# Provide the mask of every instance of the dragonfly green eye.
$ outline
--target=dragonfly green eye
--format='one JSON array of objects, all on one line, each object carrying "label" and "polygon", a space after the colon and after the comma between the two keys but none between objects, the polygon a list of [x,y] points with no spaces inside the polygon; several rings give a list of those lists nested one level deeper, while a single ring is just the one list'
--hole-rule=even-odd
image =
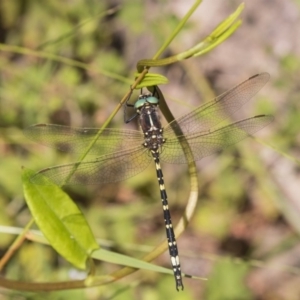
[{"label": "dragonfly green eye", "polygon": [[159,101],[156,97],[152,96],[143,96],[137,100],[134,105],[134,108],[137,109],[138,109],[145,105],[145,103],[156,104],[156,106],[159,102]]},{"label": "dragonfly green eye", "polygon": [[154,104],[158,104],[159,102],[159,101],[156,97],[152,96],[150,96],[146,98],[146,101],[149,103]]}]

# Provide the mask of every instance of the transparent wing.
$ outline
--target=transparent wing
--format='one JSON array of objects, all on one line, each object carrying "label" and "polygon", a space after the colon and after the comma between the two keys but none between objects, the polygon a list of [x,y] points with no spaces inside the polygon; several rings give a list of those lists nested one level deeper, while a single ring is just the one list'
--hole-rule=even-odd
[{"label": "transparent wing", "polygon": [[35,184],[45,185],[45,181],[41,176],[41,175],[45,176],[53,183],[57,185],[98,184],[117,182],[131,177],[141,172],[149,165],[152,160],[151,156],[146,148],[141,146],[138,148],[129,150],[125,150],[102,156],[94,160],[62,165],[49,168],[42,170],[34,175],[30,180]]},{"label": "transparent wing", "polygon": [[92,142],[96,139],[96,141],[91,148],[88,154],[93,155],[101,155],[122,149],[122,150],[136,147],[142,143],[143,139],[143,135],[141,132],[132,130],[123,130],[108,128],[104,129],[98,137],[99,129],[95,128],[75,128],[51,124],[37,124],[29,127],[24,130],[24,134],[29,138],[46,146],[57,149],[61,151],[80,153],[84,153]]},{"label": "transparent wing", "polygon": [[[261,115],[242,120],[214,130],[212,131],[208,130],[205,132],[195,133],[185,137],[182,136],[170,138],[167,138],[161,154],[161,161],[169,163],[185,163],[189,160],[199,160],[204,157],[208,156],[240,141],[263,128],[273,121],[273,116],[265,115]],[[178,140],[184,140],[184,138],[187,140],[194,157],[190,156],[186,159],[182,148]]]},{"label": "transparent wing", "polygon": [[191,112],[183,116],[172,122],[165,128],[164,132],[166,136],[174,134],[173,129],[177,135],[188,135],[192,133],[206,131],[220,123],[222,120],[226,119],[236,112],[239,109],[261,89],[266,83],[270,77],[268,73],[261,73],[251,77],[247,80],[214,99],[214,100],[202,105]]}]

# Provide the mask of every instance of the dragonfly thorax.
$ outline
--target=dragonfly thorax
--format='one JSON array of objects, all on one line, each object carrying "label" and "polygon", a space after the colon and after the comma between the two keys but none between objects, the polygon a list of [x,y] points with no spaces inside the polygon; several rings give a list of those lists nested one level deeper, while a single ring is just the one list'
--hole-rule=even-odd
[{"label": "dragonfly thorax", "polygon": [[135,103],[135,107],[138,107],[137,112],[139,116],[139,122],[142,130],[144,134],[144,141],[143,146],[151,150],[158,150],[162,146],[165,141],[163,135],[163,131],[158,110],[158,99],[150,95],[142,95],[137,102],[140,104]]},{"label": "dragonfly thorax", "polygon": [[165,140],[163,136],[163,129],[152,129],[154,130],[149,130],[149,131],[144,133],[144,141],[143,145],[144,147],[149,149],[150,150],[158,150],[165,142]]}]

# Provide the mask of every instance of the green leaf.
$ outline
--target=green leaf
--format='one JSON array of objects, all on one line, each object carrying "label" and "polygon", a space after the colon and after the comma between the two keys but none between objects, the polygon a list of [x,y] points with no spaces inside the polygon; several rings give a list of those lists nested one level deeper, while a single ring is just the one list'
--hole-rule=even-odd
[{"label": "green leaf", "polygon": [[[168,79],[164,76],[159,74],[151,73],[147,73],[143,79],[136,87],[136,89],[140,89],[144,87],[148,87],[157,85],[166,84],[168,83]],[[135,76],[137,77],[141,74],[139,73],[135,73]]]},{"label": "green leaf", "polygon": [[243,3],[238,6],[235,12],[219,24],[213,31],[210,35],[209,35],[202,41],[195,46],[188,50],[184,52],[177,55],[177,58],[179,61],[193,56],[194,57],[205,54],[213,49],[232,35],[242,23],[238,18],[245,7]]},{"label": "green leaf", "polygon": [[68,195],[44,176],[41,175],[41,185],[36,185],[31,182],[30,179],[34,172],[30,170],[24,169],[22,176],[25,199],[32,214],[37,224],[54,249],[67,260],[75,266],[81,269],[85,269],[86,265],[86,261],[93,251],[99,248],[99,247],[84,217],[81,212]]}]

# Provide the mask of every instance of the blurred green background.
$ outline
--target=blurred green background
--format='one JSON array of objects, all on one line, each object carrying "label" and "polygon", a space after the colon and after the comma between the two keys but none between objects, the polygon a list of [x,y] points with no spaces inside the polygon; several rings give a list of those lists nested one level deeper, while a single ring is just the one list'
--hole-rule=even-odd
[{"label": "blurred green background", "polygon": [[[299,299],[300,291],[299,265],[300,261],[299,233],[300,229],[300,178],[299,165],[290,158],[299,158],[300,101],[300,2],[296,0],[272,1],[245,0],[246,7],[242,15],[243,24],[234,35],[207,55],[163,68],[150,70],[167,76],[170,82],[161,88],[175,116],[179,116],[257,73],[265,71],[271,73],[271,80],[254,99],[238,113],[237,120],[259,114],[274,114],[275,121],[256,136],[266,144],[250,138],[216,156],[206,158],[198,163],[200,186],[198,207],[190,225],[178,241],[183,272],[210,278],[206,281],[184,279],[185,292],[176,293],[173,277],[146,271],[140,271],[120,281],[103,287],[81,290],[46,293],[27,293],[0,289],[0,299],[176,299],[238,300],[259,299]],[[34,123],[51,123],[81,127],[100,127],[128,89],[138,60],[152,57],[194,2],[185,0],[145,1],[66,1],[0,0],[0,155],[0,226],[24,227],[31,217],[23,198],[21,182],[21,166],[36,170],[76,160],[76,155],[64,154],[29,141],[23,136],[22,129]],[[159,193],[154,167],[149,167],[146,171],[124,182],[107,186],[77,187],[68,191],[84,213],[96,237],[113,243],[112,249],[138,258],[163,240],[165,236]],[[2,276],[25,281],[58,281],[81,278],[82,274],[61,258],[49,247],[26,241],[2,272]],[[220,22],[236,9],[240,1],[205,1],[198,9],[165,55],[174,55],[196,44]],[[185,165],[164,165],[165,182],[174,224],[180,218],[189,194],[189,179]],[[50,53],[86,64],[89,69],[83,69],[72,64],[25,54],[26,49]],[[0,255],[3,255],[15,237],[0,227]],[[106,274],[120,267],[106,263],[97,263],[97,274]],[[121,111],[109,127],[134,128],[134,124],[124,125]],[[157,264],[170,267],[169,258],[167,252],[156,260]],[[21,46],[19,52],[1,45]],[[124,80],[115,79],[107,74],[122,75]],[[115,12],[108,15],[106,10],[118,6]],[[271,144],[289,157],[274,151]]]}]

